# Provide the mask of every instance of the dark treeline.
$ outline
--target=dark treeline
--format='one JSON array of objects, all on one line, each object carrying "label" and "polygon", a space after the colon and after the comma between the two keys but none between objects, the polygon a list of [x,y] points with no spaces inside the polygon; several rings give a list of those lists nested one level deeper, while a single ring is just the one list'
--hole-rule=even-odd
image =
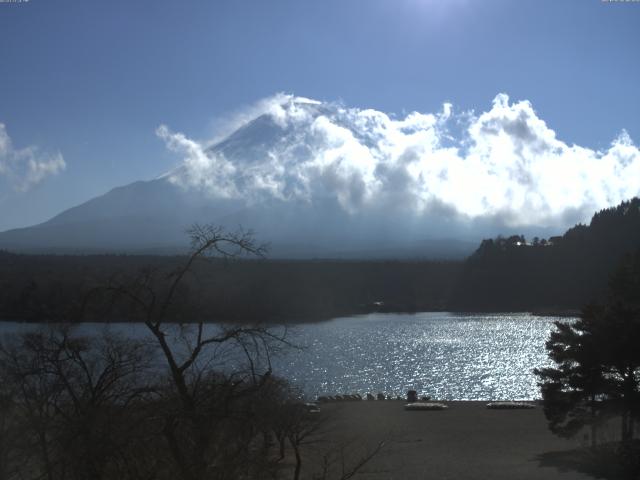
[{"label": "dark treeline", "polygon": [[510,311],[548,311],[577,310],[589,302],[601,300],[606,293],[609,277],[626,255],[631,254],[640,248],[640,198],[634,198],[615,207],[603,210],[594,215],[589,225],[578,225],[568,230],[564,235],[547,239],[526,239],[522,236],[484,240],[476,251],[465,263],[458,280],[450,304],[451,308],[458,310]]},{"label": "dark treeline", "polygon": [[[334,316],[377,311],[404,312],[450,310],[457,311],[534,311],[545,312],[576,311],[589,302],[600,300],[605,293],[609,276],[625,255],[640,249],[640,199],[636,198],[618,206],[595,213],[589,225],[577,225],[561,236],[544,239],[527,239],[522,236],[484,240],[474,254],[464,262],[446,261],[340,261],[336,260],[198,259],[179,293],[182,304],[173,321],[207,320],[237,322],[263,321],[274,322],[299,322],[326,319]],[[87,299],[99,287],[145,272],[156,277],[172,270],[185,259],[180,256],[99,255],[78,256],[40,255],[21,255],[0,251],[0,318],[29,321],[105,320],[104,309],[86,309]],[[125,308],[110,310],[109,320],[127,320],[130,316]]]},{"label": "dark treeline", "polygon": [[[325,319],[334,316],[374,311],[420,311],[445,309],[455,280],[461,267],[459,262],[399,261],[329,261],[239,260],[199,259],[181,292],[183,301],[191,306],[186,314],[183,308],[177,321],[185,321],[184,315],[192,315],[209,320],[286,322]],[[141,271],[170,271],[183,261],[183,257],[107,255],[72,256],[38,255],[17,255],[0,251],[0,319],[32,321],[102,320],[82,306],[84,299],[96,288],[107,284],[114,279],[136,275]],[[111,313],[111,320],[127,320],[127,311]]]}]

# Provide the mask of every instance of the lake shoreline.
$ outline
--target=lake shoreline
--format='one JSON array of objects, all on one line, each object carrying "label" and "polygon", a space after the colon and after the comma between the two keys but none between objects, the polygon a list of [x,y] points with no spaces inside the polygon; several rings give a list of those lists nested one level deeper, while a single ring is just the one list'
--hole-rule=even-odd
[{"label": "lake shoreline", "polygon": [[[236,319],[226,320],[196,320],[189,322],[181,322],[170,320],[164,321],[165,324],[196,324],[200,323],[211,324],[242,325],[289,326],[328,322],[339,318],[356,317],[379,313],[384,314],[409,315],[432,313],[439,313],[464,316],[485,315],[528,314],[537,317],[546,317],[569,318],[580,317],[581,310],[563,309],[543,309],[516,311],[512,310],[482,310],[430,309],[389,309],[379,308],[377,309],[364,309],[346,311],[329,316],[310,317],[303,321],[293,321],[289,319],[279,321],[272,319],[265,319],[253,321],[240,321]],[[91,319],[83,321],[60,322],[32,319],[15,319],[0,318],[0,323],[47,324],[53,325],[64,324],[144,324],[139,320],[101,320]]]}]

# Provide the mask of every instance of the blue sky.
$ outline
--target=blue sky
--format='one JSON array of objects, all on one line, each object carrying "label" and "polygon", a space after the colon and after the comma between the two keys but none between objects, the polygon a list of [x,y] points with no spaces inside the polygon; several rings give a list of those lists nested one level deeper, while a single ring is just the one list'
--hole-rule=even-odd
[{"label": "blue sky", "polygon": [[530,100],[537,114],[565,143],[603,150],[625,129],[637,145],[640,141],[640,3],[603,2],[599,0],[473,0],[174,1],[32,1],[0,4],[0,119],[15,150],[37,147],[36,158],[62,156],[67,167],[19,189],[9,180],[0,183],[0,229],[31,225],[116,186],[153,177],[175,166],[178,160],[154,133],[161,123],[199,139],[210,137],[221,119],[278,91],[391,113],[439,111],[445,101],[460,110],[488,111],[496,94],[506,92],[512,100]]}]

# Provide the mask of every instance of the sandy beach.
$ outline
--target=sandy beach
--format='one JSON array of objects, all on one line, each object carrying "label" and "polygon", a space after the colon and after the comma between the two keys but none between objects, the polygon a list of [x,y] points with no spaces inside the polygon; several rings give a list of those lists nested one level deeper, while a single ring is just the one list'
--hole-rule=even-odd
[{"label": "sandy beach", "polygon": [[[327,435],[338,445],[346,445],[347,458],[352,463],[381,441],[385,442],[384,447],[354,477],[364,479],[491,479],[495,480],[536,479],[583,479],[594,478],[571,468],[569,459],[575,456],[571,451],[580,448],[585,439],[581,437],[569,440],[559,438],[548,430],[544,414],[540,406],[530,410],[488,410],[485,402],[445,402],[449,408],[442,411],[404,411],[404,401],[378,401],[342,402],[322,405],[323,415],[327,415]],[[324,446],[313,444],[308,449],[321,450]],[[310,465],[305,473],[311,478]]]}]

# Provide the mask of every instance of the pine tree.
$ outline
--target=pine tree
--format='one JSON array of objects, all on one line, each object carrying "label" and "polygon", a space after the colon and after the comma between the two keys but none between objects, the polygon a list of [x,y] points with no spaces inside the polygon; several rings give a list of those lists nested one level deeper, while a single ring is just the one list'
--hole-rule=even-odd
[{"label": "pine tree", "polygon": [[624,444],[630,442],[634,436],[634,426],[640,416],[640,250],[635,256],[627,258],[624,263],[611,278],[609,299],[604,305],[592,305],[584,308],[580,319],[572,324],[559,320],[546,345],[550,357],[557,365],[553,368],[536,369],[535,373],[539,376],[545,412],[551,430],[558,435],[571,437],[589,425],[591,429],[592,445],[595,445],[597,425],[606,418],[616,415],[621,419],[621,438]]}]

